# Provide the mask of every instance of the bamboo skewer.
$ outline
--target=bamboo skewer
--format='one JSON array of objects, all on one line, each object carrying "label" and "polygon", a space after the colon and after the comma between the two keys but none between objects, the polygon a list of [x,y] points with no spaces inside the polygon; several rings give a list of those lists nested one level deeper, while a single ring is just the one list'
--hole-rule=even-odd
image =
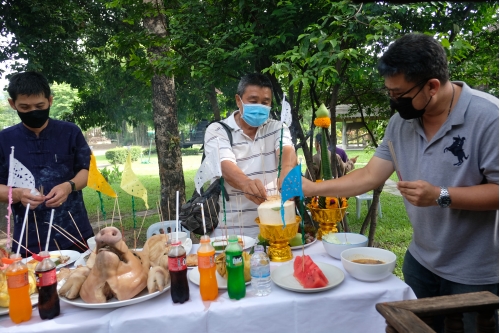
[{"label": "bamboo skewer", "polygon": [[[52,226],[53,230],[54,229],[62,235],[64,236],[74,244],[84,251],[86,251],[86,249],[79,246],[75,241],[79,243],[83,246],[85,247],[86,246],[68,232],[59,226],[54,224]],[[44,222],[48,224],[50,223],[46,222]],[[72,237],[73,239],[73,240],[71,239]]]},{"label": "bamboo skewer", "polygon": [[394,165],[399,181],[401,181],[403,180],[401,175],[395,152],[391,139],[390,141],[389,139],[388,144],[389,148]]},{"label": "bamboo skewer", "polygon": [[[13,238],[12,237],[12,241],[13,241],[26,251],[32,254],[33,256],[33,252],[32,252],[17,241]],[[7,233],[6,233],[2,230],[0,230],[3,234],[7,235]]]},{"label": "bamboo skewer", "polygon": [[123,226],[122,222],[122,219],[119,203],[118,199],[117,201],[117,206],[119,218],[121,231],[122,233],[123,236],[124,234]]},{"label": "bamboo skewer", "polygon": [[114,222],[114,218],[116,205],[117,201],[117,197],[115,197],[114,207],[113,210],[111,222],[111,226],[113,226]]},{"label": "bamboo skewer", "polygon": [[147,215],[148,211],[146,210],[141,224],[138,235],[137,236],[137,242],[138,240],[138,239],[142,230],[143,225]]},{"label": "bamboo skewer", "polygon": [[39,236],[39,232],[37,224],[36,215],[36,214],[33,210],[34,220],[36,229],[37,237],[39,246],[39,250],[41,253],[41,245]]},{"label": "bamboo skewer", "polygon": [[61,261],[62,263],[62,259],[63,255],[61,250],[58,244],[56,239],[54,237],[54,241],[57,248],[60,253],[61,257]]},{"label": "bamboo skewer", "polygon": [[[76,228],[84,244],[86,244],[86,242],[81,233],[73,217],[72,218],[72,214],[68,211],[68,213]],[[87,249],[89,249],[88,245],[87,244]]]}]

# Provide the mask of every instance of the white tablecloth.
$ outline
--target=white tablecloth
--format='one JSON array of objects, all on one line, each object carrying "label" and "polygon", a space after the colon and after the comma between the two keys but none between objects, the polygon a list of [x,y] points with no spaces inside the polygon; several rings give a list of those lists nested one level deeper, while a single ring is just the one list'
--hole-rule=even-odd
[{"label": "white tablecloth", "polygon": [[[368,283],[355,280],[343,268],[341,262],[326,254],[320,240],[306,249],[306,254],[310,255],[315,262],[322,262],[334,265],[344,271],[345,279],[339,286],[324,292],[307,294],[288,291],[273,284],[271,294],[265,297],[252,296],[251,287],[247,287],[247,296],[239,301],[229,300],[226,290],[220,290],[218,300],[211,302],[202,302],[198,286],[190,282],[190,300],[183,304],[173,304],[169,291],[157,297],[144,302],[116,309],[87,309],[77,307],[61,302],[61,315],[51,320],[41,320],[37,309],[33,309],[33,315],[31,321],[15,325],[6,314],[0,317],[0,332],[62,332],[66,333],[137,332],[169,332],[196,333],[209,332],[222,333],[227,332],[286,333],[323,332],[344,332],[348,333],[385,332],[385,320],[375,309],[375,303],[415,299],[415,295],[409,286],[393,275],[381,281]],[[279,266],[279,263],[271,263],[271,270]],[[295,250],[294,255],[301,255],[301,251]],[[196,252],[197,246],[193,246],[192,253]]]}]

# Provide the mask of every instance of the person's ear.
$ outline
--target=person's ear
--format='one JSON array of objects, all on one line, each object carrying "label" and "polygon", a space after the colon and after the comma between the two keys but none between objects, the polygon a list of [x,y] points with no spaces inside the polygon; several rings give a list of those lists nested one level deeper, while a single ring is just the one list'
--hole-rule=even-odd
[{"label": "person's ear", "polygon": [[51,107],[53,103],[53,97],[51,94],[48,99],[49,103],[50,108]]},{"label": "person's ear", "polygon": [[239,95],[237,93],[235,96],[235,100],[239,110],[240,110],[241,113],[243,110],[242,100],[241,99]]},{"label": "person's ear", "polygon": [[427,84],[429,87],[429,95],[432,96],[436,95],[440,89],[441,85],[441,82],[437,79],[433,78],[435,79],[430,79],[427,83]]},{"label": "person's ear", "polygon": [[15,103],[13,99],[12,98],[8,98],[9,105],[10,105],[12,109],[17,110],[15,106]]}]

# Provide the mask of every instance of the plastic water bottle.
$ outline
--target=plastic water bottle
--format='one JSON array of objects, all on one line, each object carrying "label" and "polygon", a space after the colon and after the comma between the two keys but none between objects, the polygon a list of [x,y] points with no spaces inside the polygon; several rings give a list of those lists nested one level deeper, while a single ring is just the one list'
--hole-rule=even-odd
[{"label": "plastic water bottle", "polygon": [[271,292],[270,261],[262,245],[256,245],[254,248],[254,252],[250,259],[251,265],[250,269],[251,279],[251,284],[253,289],[256,296],[268,296]]}]

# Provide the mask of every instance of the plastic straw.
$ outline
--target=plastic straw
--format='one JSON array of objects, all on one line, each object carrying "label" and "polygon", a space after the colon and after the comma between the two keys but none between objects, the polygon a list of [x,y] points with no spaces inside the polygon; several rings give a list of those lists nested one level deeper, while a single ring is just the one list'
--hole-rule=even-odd
[{"label": "plastic straw", "polygon": [[54,211],[56,210],[52,209],[49,223],[49,228],[47,236],[46,246],[45,247],[45,251],[48,251],[50,237],[52,228],[51,228],[53,223]]},{"label": "plastic straw", "polygon": [[202,222],[203,224],[204,234],[208,233],[206,232],[206,228],[205,217],[204,212],[203,203],[198,203],[199,206],[200,204],[201,210]]},{"label": "plastic straw", "polygon": [[179,222],[179,191],[176,191],[176,242],[178,242],[178,238]]},{"label": "plastic straw", "polygon": [[[20,234],[20,238],[18,243],[19,245],[22,243],[22,239],[24,232],[26,224],[27,218],[28,218],[28,214],[30,206],[30,203],[28,203],[26,207],[26,210],[23,222],[22,228]],[[20,245],[19,247],[18,245],[16,254],[19,255],[20,251]]]}]

